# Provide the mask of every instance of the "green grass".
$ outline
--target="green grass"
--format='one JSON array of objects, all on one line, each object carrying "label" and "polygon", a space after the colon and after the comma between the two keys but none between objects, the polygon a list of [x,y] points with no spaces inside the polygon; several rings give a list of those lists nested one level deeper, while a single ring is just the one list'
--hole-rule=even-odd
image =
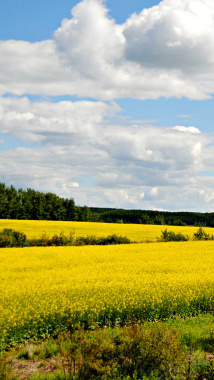
[{"label": "green grass", "polygon": [[181,334],[182,342],[187,345],[190,349],[199,350],[210,352],[214,352],[214,315],[206,313],[208,314],[202,314],[198,316],[194,317],[184,318],[186,319],[180,318],[170,319],[162,324],[170,328],[175,328],[179,330]]},{"label": "green grass", "polygon": [[[28,344],[24,346],[16,348],[6,353],[6,361],[0,360],[0,380],[22,379],[23,375],[23,370],[14,375],[14,363],[25,363],[21,366],[27,370],[30,366],[37,364],[37,369],[32,377],[25,377],[25,379],[38,380],[79,380],[78,372],[69,377],[67,370],[75,355],[78,363],[79,358],[84,356],[87,366],[87,370],[93,371],[93,366],[100,375],[97,377],[90,375],[89,379],[116,380],[161,380],[161,370],[158,369],[158,360],[162,360],[167,369],[173,368],[174,362],[178,363],[178,353],[183,366],[185,366],[182,375],[176,372],[175,380],[187,380],[188,366],[190,367],[189,380],[198,380],[203,379],[210,380],[214,380],[214,366],[213,362],[214,356],[214,316],[211,314],[203,314],[196,317],[188,318],[176,318],[161,322],[146,323],[137,327],[131,324],[130,326],[100,329],[95,324],[89,331],[77,330],[77,335],[71,338],[67,335],[57,339],[46,340],[37,344]],[[123,360],[123,373],[118,372],[110,375],[109,368],[107,365],[106,375],[95,362],[94,357],[100,361],[99,350],[96,348],[102,346],[106,355],[111,359],[112,339],[118,344],[118,363]],[[149,352],[149,355],[144,357],[144,365],[147,360],[149,365],[144,367],[145,373],[140,374],[139,370],[128,373],[131,367],[126,368],[129,361],[126,360],[126,355],[132,355],[133,350],[137,350],[135,355],[139,355],[138,344]],[[145,332],[152,331],[152,335],[158,331],[160,332],[159,338],[163,339],[163,343],[159,343],[155,334],[151,340],[150,335],[142,334],[142,327]],[[164,337],[166,333],[169,334],[169,345],[173,349],[166,355],[168,345]],[[154,356],[152,360],[156,360],[156,367],[153,372],[150,358]],[[5,368],[5,362],[7,362],[7,369],[13,369],[9,373]],[[184,361],[182,352],[187,356]],[[163,379],[167,380],[172,379],[170,376]]]}]

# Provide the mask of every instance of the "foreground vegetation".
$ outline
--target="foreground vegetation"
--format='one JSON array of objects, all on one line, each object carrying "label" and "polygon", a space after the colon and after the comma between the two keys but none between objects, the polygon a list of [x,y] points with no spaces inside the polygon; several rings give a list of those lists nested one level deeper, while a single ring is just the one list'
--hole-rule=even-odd
[{"label": "foreground vegetation", "polygon": [[176,318],[164,323],[146,323],[142,324],[130,322],[127,326],[117,327],[111,329],[106,327],[102,329],[93,323],[87,331],[81,325],[76,325],[74,330],[61,334],[55,339],[49,339],[36,344],[29,343],[5,353],[0,359],[0,380],[18,379],[51,380],[86,380],[90,379],[117,380],[161,380],[165,379],[178,380],[199,380],[203,379],[214,380],[214,365],[213,361],[214,341],[213,331],[214,323],[214,318],[210,314],[186,319]]}]

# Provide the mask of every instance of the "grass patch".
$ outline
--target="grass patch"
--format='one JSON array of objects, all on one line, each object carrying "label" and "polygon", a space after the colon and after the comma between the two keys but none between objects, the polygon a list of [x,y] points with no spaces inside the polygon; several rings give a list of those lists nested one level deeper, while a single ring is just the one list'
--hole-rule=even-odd
[{"label": "grass patch", "polygon": [[[208,314],[186,319],[177,318],[161,323],[147,323],[143,324],[133,323],[123,327],[107,328],[102,329],[94,323],[87,332],[83,327],[77,326],[75,331],[71,333],[63,333],[55,340],[51,339],[34,345],[27,345],[9,352],[1,363],[0,380],[7,380],[13,379],[50,380],[159,380],[199,380],[203,379],[213,380],[214,372],[213,355],[207,350],[203,342],[208,341],[212,336],[212,329],[214,322],[213,316]],[[213,347],[214,342],[210,341],[211,346]],[[34,365],[35,372],[31,371]],[[24,375],[23,368],[26,374]]]}]

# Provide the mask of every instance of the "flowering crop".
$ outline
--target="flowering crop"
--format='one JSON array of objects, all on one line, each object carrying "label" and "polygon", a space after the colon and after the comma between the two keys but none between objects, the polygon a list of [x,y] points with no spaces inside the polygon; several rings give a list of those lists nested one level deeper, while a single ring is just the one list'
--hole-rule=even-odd
[{"label": "flowering crop", "polygon": [[0,249],[0,348],[26,340],[47,337],[63,329],[69,328],[76,323],[82,322],[87,324],[96,321],[102,324],[113,324],[122,320],[126,323],[130,318],[143,319],[164,319],[176,314],[181,315],[193,315],[200,311],[208,311],[212,309],[214,301],[214,279],[213,242],[209,241],[200,242],[162,243],[109,246],[22,248]]},{"label": "flowering crop", "polygon": [[[180,226],[145,225],[137,224],[122,224],[106,223],[84,222],[58,221],[45,221],[35,220],[37,221],[0,219],[0,229],[9,228],[23,232],[27,235],[27,238],[38,238],[45,232],[50,236],[58,234],[63,230],[65,234],[73,233],[77,236],[85,236],[89,235],[100,236],[105,236],[114,234],[126,236],[131,240],[137,242],[156,241],[156,238],[161,235],[161,231],[167,228],[176,233],[180,232],[185,235],[189,235],[191,239],[194,233],[198,231],[198,227]],[[213,234],[213,228],[205,228],[205,231],[211,235]]]}]

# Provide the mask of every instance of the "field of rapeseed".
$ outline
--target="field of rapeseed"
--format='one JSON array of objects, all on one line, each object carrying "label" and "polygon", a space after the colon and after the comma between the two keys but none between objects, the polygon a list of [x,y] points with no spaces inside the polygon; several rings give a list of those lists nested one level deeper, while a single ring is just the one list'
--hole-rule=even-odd
[{"label": "field of rapeseed", "polygon": [[214,274],[213,241],[203,241],[202,242],[162,243],[110,246],[105,246],[22,248],[0,249],[0,345],[1,349],[15,343],[53,335],[62,329],[70,328],[75,324],[80,322],[91,324],[94,320],[102,325],[113,325],[122,321],[127,322],[130,318],[154,320],[163,319],[176,315],[195,315],[199,311],[208,311],[213,309],[214,299]]},{"label": "field of rapeseed", "polygon": [[[157,237],[161,236],[161,231],[165,229],[165,228],[176,233],[180,232],[185,235],[189,235],[192,239],[193,234],[198,230],[198,227],[193,227],[152,225],[130,224],[119,224],[87,222],[56,221],[52,221],[36,220],[37,221],[0,219],[0,230],[7,228],[11,228],[17,231],[20,231],[26,234],[28,238],[38,238],[45,232],[50,236],[58,234],[63,230],[65,234],[69,235],[71,231],[77,236],[85,236],[89,235],[100,236],[105,236],[115,234],[125,236],[127,236],[130,240],[138,242],[146,242],[148,241],[155,242]],[[211,235],[213,234],[213,228],[205,228],[204,230]]]}]

